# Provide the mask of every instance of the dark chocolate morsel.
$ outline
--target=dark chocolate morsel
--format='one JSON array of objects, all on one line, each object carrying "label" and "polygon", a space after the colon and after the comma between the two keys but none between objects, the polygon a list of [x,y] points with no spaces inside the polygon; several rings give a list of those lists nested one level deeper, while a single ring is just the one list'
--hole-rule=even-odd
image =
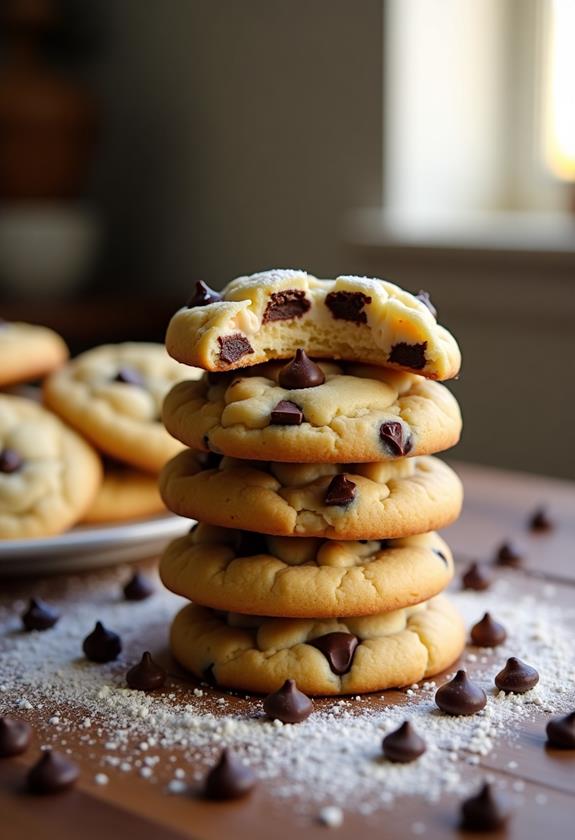
[{"label": "dark chocolate morsel", "polygon": [[245,531],[240,531],[238,539],[235,546],[235,551],[236,557],[246,557],[269,553],[266,536],[257,532]]},{"label": "dark chocolate morsel", "polygon": [[226,800],[239,798],[249,794],[256,784],[256,778],[252,769],[244,764],[232,751],[227,748],[223,751],[218,762],[207,775],[205,785],[205,794],[209,799],[220,800]]},{"label": "dark chocolate morsel", "polygon": [[94,630],[83,640],[83,651],[87,659],[99,663],[103,663],[115,660],[119,655],[122,649],[122,645],[120,637],[115,633],[106,629],[101,622],[97,621]]},{"label": "dark chocolate morsel", "polygon": [[26,631],[45,631],[53,627],[59,620],[60,614],[49,606],[39,598],[31,598],[28,606],[25,612],[21,615],[23,625]]},{"label": "dark chocolate morsel", "polygon": [[356,494],[356,484],[347,478],[345,474],[337,474],[332,479],[326,491],[324,499],[324,504],[328,506],[344,506],[350,504],[353,500]]},{"label": "dark chocolate morsel", "polygon": [[191,308],[201,307],[221,300],[221,295],[214,290],[210,288],[207,284],[202,281],[197,281],[195,287],[193,295],[187,302],[186,307]]},{"label": "dark chocolate morsel", "polygon": [[402,424],[398,421],[391,421],[382,423],[379,430],[379,434],[381,439],[393,455],[400,456],[406,456],[412,448],[413,442],[411,435],[406,432]]},{"label": "dark chocolate morsel", "polygon": [[22,467],[24,462],[19,453],[12,449],[8,448],[4,448],[0,453],[0,473],[10,474],[19,471]]},{"label": "dark chocolate morsel", "polygon": [[347,673],[351,668],[355,652],[359,644],[358,638],[354,635],[350,633],[340,632],[332,632],[309,641],[308,644],[316,648],[322,652],[326,658],[333,673],[340,675]]},{"label": "dark chocolate morsel", "polygon": [[265,324],[271,321],[288,320],[301,317],[311,308],[311,302],[306,296],[304,290],[294,289],[276,292],[272,294],[263,315],[262,324]]},{"label": "dark chocolate morsel", "polygon": [[433,547],[432,551],[435,555],[439,556],[441,560],[446,564],[444,565],[448,565],[448,560],[444,553],[440,550]]},{"label": "dark chocolate morsel", "polygon": [[271,413],[271,425],[301,425],[304,418],[302,410],[293,402],[286,400],[280,400]]},{"label": "dark chocolate morsel", "polygon": [[507,799],[502,795],[494,790],[490,784],[485,781],[479,793],[465,800],[461,807],[461,827],[466,830],[473,831],[495,831],[503,826],[508,820],[511,814],[511,810]]},{"label": "dark chocolate morsel", "polygon": [[59,752],[50,749],[44,751],[38,761],[30,770],[27,777],[27,785],[30,792],[37,794],[54,794],[65,790],[74,785],[79,775],[78,766],[68,758]]},{"label": "dark chocolate morsel", "polygon": [[310,388],[319,386],[325,382],[325,376],[321,368],[308,357],[304,350],[298,349],[294,358],[279,371],[278,380],[280,387],[290,390]]},{"label": "dark chocolate morsel", "polygon": [[470,633],[472,643],[479,647],[494,647],[501,644],[506,640],[507,636],[505,628],[491,617],[490,613],[486,612],[481,620],[472,627]]},{"label": "dark chocolate morsel", "polygon": [[572,712],[565,717],[555,718],[551,719],[547,724],[546,729],[547,738],[550,745],[563,749],[575,750],[575,712]]},{"label": "dark chocolate morsel", "polygon": [[123,592],[125,600],[130,601],[141,601],[146,599],[153,595],[155,589],[150,580],[136,570],[130,579],[123,588]]},{"label": "dark chocolate morsel", "polygon": [[524,693],[532,689],[539,682],[539,674],[534,668],[515,657],[510,657],[507,661],[505,667],[495,676],[495,686],[506,693]]},{"label": "dark chocolate morsel", "polygon": [[371,303],[372,298],[360,292],[340,291],[335,291],[328,294],[325,299],[325,304],[330,311],[334,319],[343,320],[359,324],[363,324],[367,323],[367,315],[364,309],[365,305]]},{"label": "dark chocolate morsel", "polygon": [[253,354],[254,350],[246,337],[239,332],[233,335],[218,337],[218,342],[220,346],[220,353],[219,357],[222,362],[226,364],[231,364],[237,361],[245,355]]},{"label": "dark chocolate morsel", "polygon": [[548,515],[547,511],[543,506],[534,511],[529,520],[529,527],[531,531],[538,532],[546,532],[552,530],[555,525]]},{"label": "dark chocolate morsel", "polygon": [[30,726],[24,721],[6,716],[0,718],[0,758],[12,757],[23,753],[28,748],[31,738],[32,731]]},{"label": "dark chocolate morsel", "polygon": [[459,670],[451,680],[443,684],[437,691],[435,695],[435,702],[442,711],[452,715],[471,715],[483,709],[488,701],[485,691],[469,679],[465,670]]},{"label": "dark chocolate morsel", "polygon": [[488,569],[484,564],[477,562],[472,562],[462,577],[462,584],[464,589],[469,589],[477,591],[482,591],[487,589],[491,585],[492,577]]},{"label": "dark chocolate morsel", "polygon": [[422,370],[426,364],[426,359],[425,352],[427,348],[427,341],[421,343],[411,344],[404,342],[399,342],[392,347],[387,361],[415,370]]},{"label": "dark chocolate morsel", "polygon": [[509,542],[504,542],[497,550],[495,558],[496,564],[501,566],[516,567],[520,566],[523,559],[522,554],[514,544]]},{"label": "dark chocolate morsel", "polygon": [[263,708],[268,717],[272,719],[277,719],[285,723],[298,723],[306,719],[312,712],[314,707],[312,700],[300,691],[297,687],[295,680],[289,679],[284,682],[281,688],[267,696],[263,702]]},{"label": "dark chocolate morsel", "polygon": [[152,691],[162,687],[166,680],[166,671],[158,665],[152,658],[150,652],[146,651],[142,656],[141,660],[127,672],[126,679],[129,688],[144,691]]},{"label": "dark chocolate morsel", "polygon": [[433,304],[431,300],[429,292],[421,290],[414,296],[425,305],[434,317],[437,317],[437,309]]},{"label": "dark chocolate morsel", "polygon": [[405,721],[398,729],[385,736],[382,743],[383,752],[385,757],[393,762],[404,763],[408,763],[415,760],[425,752],[426,748],[425,742],[417,733],[409,721]]},{"label": "dark chocolate morsel", "polygon": [[115,382],[141,387],[145,385],[144,379],[140,372],[132,368],[126,367],[121,367],[118,371],[114,379]]}]

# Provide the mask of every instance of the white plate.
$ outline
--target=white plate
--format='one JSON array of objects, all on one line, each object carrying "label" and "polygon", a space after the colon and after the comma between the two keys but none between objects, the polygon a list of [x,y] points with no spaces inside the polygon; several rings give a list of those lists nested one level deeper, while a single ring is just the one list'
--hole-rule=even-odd
[{"label": "white plate", "polygon": [[92,569],[124,562],[146,559],[159,554],[170,540],[187,533],[193,523],[191,520],[168,514],[151,518],[112,525],[88,526],[79,526],[66,533],[46,538],[0,541],[0,575],[13,575],[44,574]]}]

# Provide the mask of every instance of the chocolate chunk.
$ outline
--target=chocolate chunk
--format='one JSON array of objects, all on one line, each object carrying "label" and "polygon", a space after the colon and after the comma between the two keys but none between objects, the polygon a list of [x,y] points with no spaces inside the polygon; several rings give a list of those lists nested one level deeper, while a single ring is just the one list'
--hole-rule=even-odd
[{"label": "chocolate chunk", "polygon": [[426,364],[426,358],[425,353],[427,346],[427,341],[421,343],[411,344],[404,342],[397,343],[392,348],[387,361],[415,370],[422,370]]},{"label": "chocolate chunk", "polygon": [[155,588],[147,577],[136,571],[123,588],[123,592],[125,600],[130,601],[142,601],[154,594]]},{"label": "chocolate chunk", "polygon": [[59,620],[60,614],[49,606],[39,598],[32,598],[26,610],[21,616],[23,625],[26,631],[45,631],[53,627]]},{"label": "chocolate chunk", "polygon": [[469,798],[462,803],[461,810],[461,827],[466,830],[475,831],[495,831],[503,826],[508,820],[511,814],[511,810],[507,799],[502,795],[494,790],[490,784],[485,782],[478,794]]},{"label": "chocolate chunk", "polygon": [[488,701],[485,691],[469,679],[465,670],[458,670],[454,678],[441,686],[435,694],[435,702],[442,711],[452,715],[471,715],[483,709]]},{"label": "chocolate chunk", "polygon": [[256,778],[252,769],[244,764],[232,751],[227,748],[222,751],[219,761],[208,774],[205,783],[205,794],[209,799],[222,800],[237,799],[249,794],[256,784]]},{"label": "chocolate chunk", "polygon": [[534,511],[529,520],[529,530],[536,532],[547,532],[553,529],[554,525],[553,521],[549,517],[546,508],[540,507]]},{"label": "chocolate chunk", "polygon": [[30,792],[37,794],[55,794],[70,788],[76,781],[79,775],[79,770],[77,765],[61,753],[50,749],[43,752],[39,760],[30,770],[27,777],[27,785]]},{"label": "chocolate chunk", "polygon": [[523,558],[521,553],[517,547],[513,543],[505,542],[498,549],[496,553],[495,560],[497,565],[517,568],[521,565]]},{"label": "chocolate chunk", "polygon": [[270,718],[279,720],[285,723],[298,723],[306,719],[312,713],[314,706],[312,700],[298,689],[295,680],[287,679],[279,690],[269,695],[264,699],[263,704],[264,711]]},{"label": "chocolate chunk", "polygon": [[311,308],[311,301],[307,299],[304,290],[286,290],[273,293],[263,314],[262,325],[272,321],[288,320],[301,317]]},{"label": "chocolate chunk", "polygon": [[316,648],[322,652],[326,658],[333,673],[340,675],[347,673],[351,668],[355,652],[359,644],[358,638],[353,634],[342,632],[332,632],[309,641],[308,644]]},{"label": "chocolate chunk", "polygon": [[266,536],[255,532],[245,531],[241,531],[236,542],[235,549],[236,557],[246,557],[269,553]]},{"label": "chocolate chunk", "polygon": [[507,661],[505,667],[495,676],[495,686],[506,693],[515,693],[522,694],[532,689],[539,682],[539,673],[532,667],[515,657],[510,657]]},{"label": "chocolate chunk", "polygon": [[0,473],[10,474],[18,471],[22,468],[24,461],[17,451],[5,447],[0,453]]},{"label": "chocolate chunk", "polygon": [[439,556],[441,560],[445,563],[446,566],[449,565],[448,560],[444,553],[440,550],[433,547],[432,551],[435,555]]},{"label": "chocolate chunk", "polygon": [[325,382],[325,376],[321,368],[308,357],[304,350],[298,349],[294,358],[279,371],[278,380],[280,386],[289,390],[310,388],[319,386]]},{"label": "chocolate chunk", "polygon": [[426,749],[425,741],[420,737],[412,726],[409,721],[405,721],[398,729],[385,736],[382,743],[383,752],[385,757],[393,762],[404,763],[412,762],[424,753]]},{"label": "chocolate chunk", "polygon": [[126,367],[121,367],[117,373],[114,379],[115,382],[141,387],[145,387],[145,380],[140,372],[132,368]]},{"label": "chocolate chunk", "polygon": [[414,296],[425,305],[434,317],[437,317],[437,309],[433,304],[431,300],[429,292],[421,290]]},{"label": "chocolate chunk", "polygon": [[122,649],[122,645],[120,637],[115,633],[106,629],[101,622],[97,621],[95,628],[83,641],[83,652],[88,659],[94,662],[103,663],[115,660],[119,655]]},{"label": "chocolate chunk", "polygon": [[402,424],[397,421],[389,421],[381,424],[379,431],[380,437],[392,455],[400,456],[404,456],[412,449],[413,443],[411,435],[406,432]]},{"label": "chocolate chunk", "polygon": [[556,748],[575,750],[575,712],[572,712],[565,717],[553,718],[547,723],[546,732],[549,744]]},{"label": "chocolate chunk", "polygon": [[490,613],[486,612],[481,620],[474,625],[471,629],[471,639],[473,644],[479,647],[494,647],[501,644],[506,640],[507,636],[505,628],[491,617]]},{"label": "chocolate chunk", "polygon": [[328,506],[346,506],[352,502],[356,494],[356,484],[350,480],[343,474],[337,474],[331,481],[326,491],[324,499],[324,504]]},{"label": "chocolate chunk", "polygon": [[286,400],[280,400],[272,411],[270,425],[299,425],[303,422],[304,416],[302,410],[293,402]]},{"label": "chocolate chunk", "polygon": [[24,721],[6,716],[0,718],[0,758],[5,758],[15,756],[23,753],[28,748],[31,738],[32,731],[30,726]]},{"label": "chocolate chunk", "polygon": [[186,303],[187,308],[193,308],[200,307],[222,300],[221,295],[219,294],[202,281],[196,282],[194,293],[192,296]]},{"label": "chocolate chunk", "polygon": [[484,564],[477,562],[472,562],[462,577],[462,584],[464,589],[469,589],[477,591],[483,591],[489,588],[492,582],[492,577],[488,569]]},{"label": "chocolate chunk", "polygon": [[151,656],[150,652],[145,651],[142,656],[141,660],[127,672],[126,679],[129,688],[147,692],[155,690],[162,687],[166,680],[166,671],[155,663]]},{"label": "chocolate chunk", "polygon": [[254,352],[253,348],[246,337],[240,333],[228,336],[218,337],[218,342],[220,346],[220,353],[219,357],[222,362],[226,364],[232,364],[244,356]]},{"label": "chocolate chunk", "polygon": [[364,310],[365,305],[371,303],[372,298],[360,292],[336,291],[328,294],[325,299],[325,303],[332,315],[334,319],[349,321],[359,324],[363,324],[367,323],[367,314]]}]

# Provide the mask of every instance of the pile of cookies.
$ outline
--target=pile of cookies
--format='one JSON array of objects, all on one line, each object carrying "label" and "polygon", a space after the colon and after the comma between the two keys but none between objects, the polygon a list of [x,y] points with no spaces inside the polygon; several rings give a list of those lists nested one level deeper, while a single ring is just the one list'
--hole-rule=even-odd
[{"label": "pile of cookies", "polygon": [[369,692],[417,682],[449,667],[463,650],[463,620],[442,592],[454,575],[451,550],[435,531],[453,522],[460,512],[463,491],[455,472],[431,455],[457,443],[462,423],[456,400],[439,381],[457,375],[461,359],[455,339],[438,323],[427,295],[413,296],[387,281],[350,277],[322,281],[300,271],[271,271],[232,281],[219,295],[200,282],[190,303],[174,315],[167,332],[166,347],[175,360],[207,371],[200,380],[178,382],[164,401],[163,418],[169,432],[188,447],[162,470],[159,489],[170,510],[198,521],[189,534],[168,545],[159,570],[166,587],[192,601],[174,618],[170,644],[177,660],[197,677],[227,688],[270,693],[292,678],[305,693],[330,695]]}]

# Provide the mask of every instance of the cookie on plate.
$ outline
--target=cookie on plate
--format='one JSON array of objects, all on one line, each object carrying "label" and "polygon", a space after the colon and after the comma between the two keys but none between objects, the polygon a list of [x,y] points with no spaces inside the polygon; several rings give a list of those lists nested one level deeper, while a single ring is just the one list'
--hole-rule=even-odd
[{"label": "cookie on plate", "polygon": [[388,281],[361,277],[341,276],[334,280],[320,280],[303,271],[289,270],[271,270],[234,280],[219,294],[200,284],[187,306],[179,310],[172,318],[167,331],[166,346],[170,354],[179,361],[213,371],[226,371],[273,360],[291,358],[301,346],[312,357],[343,359],[416,372],[428,378],[443,380],[457,376],[461,360],[457,342],[446,329],[437,324],[435,313],[426,296],[414,296]]},{"label": "cookie on plate", "polygon": [[168,434],[162,424],[160,415],[162,402],[168,390],[179,380],[193,376],[194,372],[170,359],[161,344],[131,342],[114,345],[99,346],[80,355],[50,376],[44,384],[44,402],[56,413],[85,436],[106,455],[145,471],[157,473],[170,457],[183,447]]},{"label": "cookie on plate", "polygon": [[63,532],[80,520],[94,499],[102,479],[101,459],[92,447],[58,418],[34,402],[14,396],[0,395],[0,539],[21,539],[46,536]]},{"label": "cookie on plate", "polygon": [[273,462],[240,461],[224,457],[216,467],[202,467],[200,461],[203,454],[186,450],[170,461],[160,475],[160,491],[167,507],[180,515],[215,525],[284,536],[326,537],[346,540],[396,538],[437,530],[453,522],[459,514],[462,502],[462,486],[454,471],[437,458],[424,456],[388,462],[353,464],[297,464]]},{"label": "cookie on plate", "polygon": [[453,575],[453,559],[448,546],[436,533],[429,533],[390,541],[342,541],[268,536],[198,524],[190,534],[175,540],[166,549],[160,563],[160,574],[165,587],[198,604],[220,610],[267,616],[298,617],[338,617],[374,614],[411,606],[437,595],[448,585]]},{"label": "cookie on plate", "polygon": [[0,321],[0,357],[2,362],[0,366],[0,387],[38,379],[51,372],[65,362],[68,357],[68,349],[62,338],[54,331],[46,327],[24,323]]},{"label": "cookie on plate", "polygon": [[83,523],[98,524],[120,522],[157,515],[167,511],[159,494],[157,476],[139,471],[118,463],[106,462],[104,466],[104,479],[93,502],[82,519]]},{"label": "cookie on plate", "polygon": [[408,685],[437,674],[451,665],[462,652],[465,642],[465,629],[461,616],[445,596],[441,595],[414,607],[360,618],[306,619],[266,618],[219,612],[196,605],[187,605],[174,619],[171,631],[171,649],[178,662],[198,678],[228,688],[265,693],[277,690],[286,679],[294,679],[299,689],[308,694],[330,695],[365,693]]}]

